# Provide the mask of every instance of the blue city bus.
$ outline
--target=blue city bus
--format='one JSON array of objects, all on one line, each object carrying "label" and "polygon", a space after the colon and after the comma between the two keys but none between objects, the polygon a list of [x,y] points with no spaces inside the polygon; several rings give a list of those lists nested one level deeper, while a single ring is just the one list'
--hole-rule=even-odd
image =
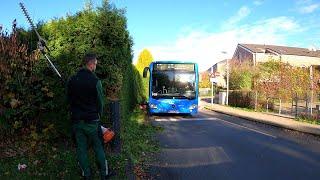
[{"label": "blue city bus", "polygon": [[149,93],[148,110],[150,115],[167,113],[174,114],[184,114],[195,115],[198,111],[198,93],[199,95],[198,86],[199,79],[198,72],[198,67],[196,63],[189,62],[171,61],[156,61],[151,63],[149,67],[144,67],[143,77],[146,78],[148,70],[150,72],[149,83]]}]

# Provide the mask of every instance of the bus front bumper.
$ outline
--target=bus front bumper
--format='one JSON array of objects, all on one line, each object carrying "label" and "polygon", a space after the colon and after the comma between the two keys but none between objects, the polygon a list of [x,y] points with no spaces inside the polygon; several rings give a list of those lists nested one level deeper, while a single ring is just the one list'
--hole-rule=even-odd
[{"label": "bus front bumper", "polygon": [[173,114],[190,114],[192,115],[197,114],[198,110],[198,105],[197,100],[192,100],[178,99],[172,100],[174,99],[163,99],[159,100],[150,100],[148,104],[149,106],[149,113],[154,114],[166,113]]}]

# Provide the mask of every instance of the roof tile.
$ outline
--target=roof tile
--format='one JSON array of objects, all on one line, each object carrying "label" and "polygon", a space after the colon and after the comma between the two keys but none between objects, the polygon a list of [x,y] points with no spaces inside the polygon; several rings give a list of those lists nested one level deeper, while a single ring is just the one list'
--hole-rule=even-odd
[{"label": "roof tile", "polygon": [[242,46],[249,49],[254,52],[257,53],[263,53],[268,50],[274,51],[280,54],[287,55],[308,56],[311,57],[320,57],[320,50],[315,50],[315,51],[307,49],[307,48],[292,47],[282,46],[270,45],[252,44],[239,44]]}]

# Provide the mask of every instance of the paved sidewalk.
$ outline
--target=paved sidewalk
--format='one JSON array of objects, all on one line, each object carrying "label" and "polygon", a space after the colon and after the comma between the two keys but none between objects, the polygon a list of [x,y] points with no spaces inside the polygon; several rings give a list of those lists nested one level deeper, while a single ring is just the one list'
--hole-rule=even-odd
[{"label": "paved sidewalk", "polygon": [[234,108],[221,105],[217,104],[213,104],[213,106],[212,107],[210,103],[207,103],[203,101],[201,101],[200,108],[204,108],[221,113],[226,114],[233,116],[239,117],[245,119],[263,123],[275,126],[284,128],[312,134],[320,136],[320,125],[315,125],[296,121],[289,117],[282,117],[274,115],[258,112],[250,112]]}]

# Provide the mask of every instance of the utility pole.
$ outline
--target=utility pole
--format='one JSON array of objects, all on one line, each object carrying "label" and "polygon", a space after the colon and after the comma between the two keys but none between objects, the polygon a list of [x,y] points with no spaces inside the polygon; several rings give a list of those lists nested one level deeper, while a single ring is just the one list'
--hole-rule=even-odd
[{"label": "utility pole", "polygon": [[310,85],[311,89],[311,93],[310,104],[310,115],[312,115],[313,111],[312,113],[313,108],[312,110],[313,102],[313,74],[312,65],[310,65],[310,75],[311,87]]},{"label": "utility pole", "polygon": [[227,86],[226,99],[226,105],[228,105],[229,90],[229,65],[228,58],[226,64],[227,62]]},{"label": "utility pole", "polygon": [[213,66],[211,66],[211,73],[210,77],[211,83],[211,108],[213,105],[213,81],[211,80],[212,78],[213,70]]},{"label": "utility pole", "polygon": [[[226,105],[228,105],[228,101],[229,97],[228,99],[229,95],[229,61],[227,57],[226,62],[226,66],[227,76],[227,80],[226,85],[227,85],[226,100]],[[227,52],[225,51],[221,51],[222,54],[227,54]]]}]

